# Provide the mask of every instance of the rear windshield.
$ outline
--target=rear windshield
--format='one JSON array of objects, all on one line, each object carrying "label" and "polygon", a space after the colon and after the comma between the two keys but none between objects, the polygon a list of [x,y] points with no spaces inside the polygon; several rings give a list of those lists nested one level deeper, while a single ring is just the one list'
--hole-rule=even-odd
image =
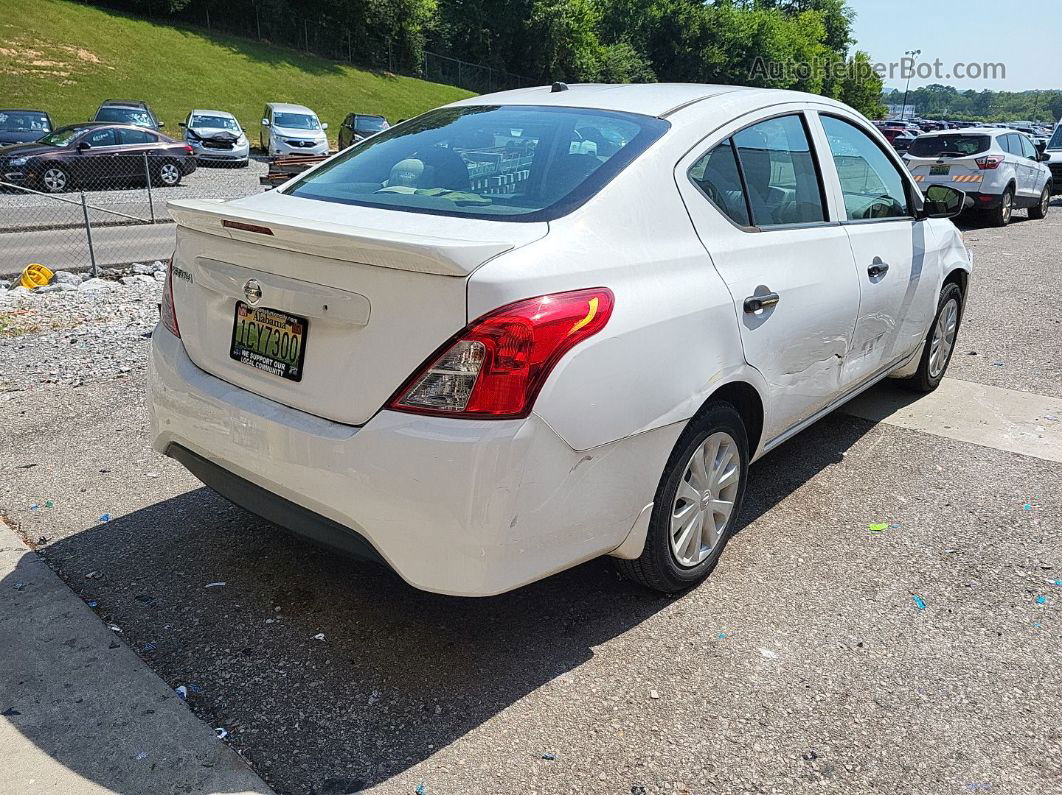
[{"label": "rear windshield", "polygon": [[138,109],[108,106],[99,108],[95,118],[96,121],[123,123],[148,127],[154,127],[150,114],[146,111]]},{"label": "rear windshield", "polygon": [[909,151],[910,155],[916,157],[958,157],[982,153],[988,150],[990,146],[990,136],[984,135],[958,134],[947,134],[934,136],[920,136],[912,142]]},{"label": "rear windshield", "polygon": [[436,110],[374,136],[297,181],[286,193],[308,199],[465,217],[534,221],[559,217],[585,202],[668,129],[667,121],[635,114],[585,109],[530,106],[469,106]]},{"label": "rear windshield", "polygon": [[51,128],[47,114],[29,111],[20,111],[0,110],[0,131],[35,132],[42,134],[49,132]]},{"label": "rear windshield", "polygon": [[1059,125],[1055,130],[1047,146],[1048,149],[1062,149],[1062,125]]}]

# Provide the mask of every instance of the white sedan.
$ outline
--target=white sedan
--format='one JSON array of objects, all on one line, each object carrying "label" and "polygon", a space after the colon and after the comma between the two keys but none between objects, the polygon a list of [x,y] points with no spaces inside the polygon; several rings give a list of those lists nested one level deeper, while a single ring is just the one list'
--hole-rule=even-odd
[{"label": "white sedan", "polygon": [[630,578],[664,592],[688,588],[709,574],[739,521],[749,464],[845,401],[890,374],[921,390],[935,389],[949,364],[968,287],[972,260],[951,220],[965,202],[962,191],[936,185],[923,196],[892,148],[866,119],[838,101],[801,93],[723,85],[555,85],[467,99],[407,121],[323,163],[276,190],[229,202],[172,201],[178,236],[151,354],[150,393],[153,444],[233,502],[328,546],[381,560],[416,588],[449,594],[486,595],[506,591],[596,557],[611,554]]}]

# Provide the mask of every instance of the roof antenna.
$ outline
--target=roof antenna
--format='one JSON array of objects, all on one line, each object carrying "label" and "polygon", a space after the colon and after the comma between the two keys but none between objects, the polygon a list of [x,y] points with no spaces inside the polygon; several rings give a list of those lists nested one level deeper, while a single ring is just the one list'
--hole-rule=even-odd
[{"label": "roof antenna", "polygon": [[552,83],[551,89],[551,93],[556,93],[566,91],[570,89],[567,84],[561,81],[557,81]]}]

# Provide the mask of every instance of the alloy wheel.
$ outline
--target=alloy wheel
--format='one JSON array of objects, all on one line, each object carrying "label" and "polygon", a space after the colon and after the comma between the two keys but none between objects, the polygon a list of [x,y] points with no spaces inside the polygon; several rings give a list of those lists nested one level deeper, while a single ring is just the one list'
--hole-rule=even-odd
[{"label": "alloy wheel", "polygon": [[58,168],[53,167],[45,170],[42,176],[43,183],[47,191],[52,192],[60,192],[66,189],[67,181],[67,176],[65,172]]},{"label": "alloy wheel", "polygon": [[931,378],[935,379],[941,375],[949,360],[955,341],[958,324],[958,301],[952,297],[944,306],[938,316],[930,343],[929,368],[929,374]]},{"label": "alloy wheel", "polygon": [[671,512],[669,541],[672,554],[679,566],[694,567],[709,557],[720,543],[732,513],[740,482],[741,466],[739,447],[731,435],[722,430],[710,435],[695,448],[687,462],[679,482]]},{"label": "alloy wheel", "polygon": [[1001,212],[1004,223],[1009,223],[1012,212],[1012,198],[1009,191],[1003,194],[1001,202],[1002,202]]},{"label": "alloy wheel", "polygon": [[167,186],[171,186],[177,184],[180,178],[180,173],[177,167],[171,163],[166,163],[161,166],[159,173],[160,181]]}]

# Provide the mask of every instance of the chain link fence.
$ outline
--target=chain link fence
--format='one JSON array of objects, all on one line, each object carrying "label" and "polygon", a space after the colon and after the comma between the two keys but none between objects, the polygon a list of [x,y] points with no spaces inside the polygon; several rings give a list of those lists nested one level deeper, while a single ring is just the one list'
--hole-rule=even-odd
[{"label": "chain link fence", "polygon": [[95,273],[102,268],[167,258],[173,251],[176,227],[165,205],[172,198],[234,198],[262,190],[256,182],[265,165],[252,161],[253,168],[198,167],[191,158],[173,157],[160,152],[114,153],[101,148],[82,153],[69,153],[68,157],[19,163],[0,151],[0,275],[14,275],[33,262],[43,264],[54,270],[89,270]]}]

